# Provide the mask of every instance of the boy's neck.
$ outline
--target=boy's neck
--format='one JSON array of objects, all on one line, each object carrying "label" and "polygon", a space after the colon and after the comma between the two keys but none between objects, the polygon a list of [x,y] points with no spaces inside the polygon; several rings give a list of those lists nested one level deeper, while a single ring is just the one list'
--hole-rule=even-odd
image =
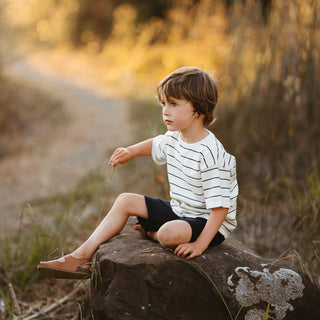
[{"label": "boy's neck", "polygon": [[207,130],[202,126],[201,127],[195,128],[192,129],[194,130],[189,130],[185,132],[181,130],[180,132],[180,136],[183,141],[187,143],[196,143],[202,140],[209,134]]}]

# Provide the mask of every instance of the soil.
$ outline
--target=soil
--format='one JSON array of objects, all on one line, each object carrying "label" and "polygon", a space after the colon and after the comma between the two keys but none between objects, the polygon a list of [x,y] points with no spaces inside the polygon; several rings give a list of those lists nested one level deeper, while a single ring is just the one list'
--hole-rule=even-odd
[{"label": "soil", "polygon": [[104,165],[107,157],[106,153],[121,145],[125,145],[129,142],[130,132],[128,114],[128,102],[125,98],[112,96],[106,87],[95,78],[81,72],[81,68],[76,72],[64,72],[68,68],[63,66],[56,69],[46,63],[49,57],[43,57],[42,61],[26,60],[19,60],[7,65],[4,71],[6,76],[28,84],[28,86],[45,91],[61,101],[71,121],[57,128],[51,136],[43,139],[41,144],[31,148],[25,148],[18,154],[5,157],[0,160],[0,216],[1,220],[0,227],[1,234],[17,228],[20,222],[21,213],[31,200],[67,191],[74,187],[79,180],[88,172]]}]

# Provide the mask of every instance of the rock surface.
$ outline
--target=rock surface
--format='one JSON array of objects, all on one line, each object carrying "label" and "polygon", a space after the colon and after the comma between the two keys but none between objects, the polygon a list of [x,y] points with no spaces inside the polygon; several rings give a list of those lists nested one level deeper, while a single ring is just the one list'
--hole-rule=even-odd
[{"label": "rock surface", "polygon": [[209,319],[226,320],[231,319],[264,320],[269,302],[269,319],[285,320],[297,319],[320,320],[320,291],[298,267],[290,263],[290,259],[275,260],[265,259],[256,255],[233,240],[227,240],[220,246],[208,249],[203,255],[192,260],[179,257],[169,251],[162,248],[159,244],[144,238],[132,228],[134,221],[130,220],[122,233],[107,243],[101,245],[96,255],[95,270],[92,280],[91,306],[95,320],[121,319],[146,319],[156,320],[160,319],[179,320]]}]

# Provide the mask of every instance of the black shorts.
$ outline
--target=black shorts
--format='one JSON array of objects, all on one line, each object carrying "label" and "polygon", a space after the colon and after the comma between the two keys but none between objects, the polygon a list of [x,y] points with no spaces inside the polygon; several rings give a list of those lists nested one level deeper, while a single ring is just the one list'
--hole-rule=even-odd
[{"label": "black shorts", "polygon": [[[148,214],[148,219],[144,219],[138,216],[138,220],[142,227],[146,231],[158,231],[161,226],[167,222],[175,220],[182,220],[187,222],[190,224],[192,231],[192,236],[189,242],[194,242],[198,238],[205,226],[207,221],[205,218],[199,218],[201,217],[193,218],[188,217],[182,218],[178,216],[174,213],[172,209],[169,201],[164,200],[156,198],[152,198],[144,195]],[[225,239],[223,235],[219,232],[218,232],[208,246],[218,245],[222,243]]]}]

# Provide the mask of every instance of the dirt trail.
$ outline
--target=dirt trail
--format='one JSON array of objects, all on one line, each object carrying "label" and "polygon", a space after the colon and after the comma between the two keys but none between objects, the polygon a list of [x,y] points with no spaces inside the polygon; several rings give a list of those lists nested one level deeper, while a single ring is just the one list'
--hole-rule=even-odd
[{"label": "dirt trail", "polygon": [[53,70],[40,68],[33,63],[24,61],[16,61],[5,71],[8,75],[45,91],[61,100],[72,120],[67,126],[60,128],[50,140],[50,144],[43,148],[35,149],[31,152],[26,151],[19,155],[6,158],[0,161],[0,232],[17,226],[22,208],[27,202],[33,199],[65,191],[73,187],[83,175],[99,166],[104,165],[106,157],[106,150],[126,143],[129,138],[129,130],[127,114],[127,105],[124,99],[110,97],[102,85],[89,78],[84,81],[75,75],[62,76]]}]

